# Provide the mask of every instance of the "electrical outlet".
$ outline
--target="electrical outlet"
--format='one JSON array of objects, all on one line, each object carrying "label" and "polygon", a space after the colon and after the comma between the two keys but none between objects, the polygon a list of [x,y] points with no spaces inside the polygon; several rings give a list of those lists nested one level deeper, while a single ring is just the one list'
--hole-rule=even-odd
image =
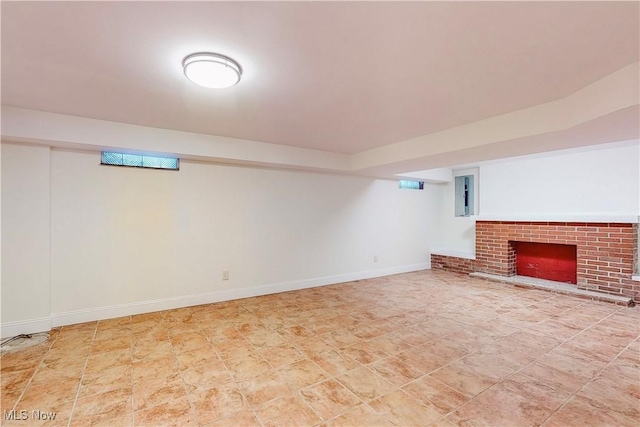
[{"label": "electrical outlet", "polygon": [[378,257],[379,256],[375,255],[373,257],[373,262],[376,263],[378,262]]},{"label": "electrical outlet", "polygon": [[222,270],[222,280],[229,280],[229,272],[228,270],[224,270],[223,272]]}]

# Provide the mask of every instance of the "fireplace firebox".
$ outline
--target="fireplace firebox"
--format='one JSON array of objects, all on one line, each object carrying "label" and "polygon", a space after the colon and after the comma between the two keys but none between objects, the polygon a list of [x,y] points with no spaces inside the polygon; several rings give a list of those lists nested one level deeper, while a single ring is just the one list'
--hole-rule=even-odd
[{"label": "fireplace firebox", "polygon": [[528,242],[509,241],[509,243],[515,250],[516,275],[525,276],[572,284],[577,284],[577,245],[571,245]]}]

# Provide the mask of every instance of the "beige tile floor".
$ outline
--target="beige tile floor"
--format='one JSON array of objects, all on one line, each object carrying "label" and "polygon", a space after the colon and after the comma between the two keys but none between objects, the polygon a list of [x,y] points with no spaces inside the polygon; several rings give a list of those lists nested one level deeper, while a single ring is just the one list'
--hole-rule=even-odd
[{"label": "beige tile floor", "polygon": [[[2,355],[2,410],[28,410],[29,421],[3,420],[3,425],[125,426],[196,425],[205,426],[301,426],[306,425],[395,426],[571,426],[640,425],[640,308],[627,308],[534,290],[527,290],[439,271],[426,271],[305,290],[69,326],[54,330],[46,344]],[[56,412],[55,420],[36,421],[31,411]]]}]

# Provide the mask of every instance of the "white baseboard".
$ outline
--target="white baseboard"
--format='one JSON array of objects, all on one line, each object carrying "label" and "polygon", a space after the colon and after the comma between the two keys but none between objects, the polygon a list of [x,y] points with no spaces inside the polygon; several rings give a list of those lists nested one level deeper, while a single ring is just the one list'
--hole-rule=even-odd
[{"label": "white baseboard", "polygon": [[2,339],[16,336],[22,334],[30,334],[49,331],[52,326],[52,321],[51,317],[46,317],[44,318],[39,318],[27,320],[8,322],[2,323],[0,326],[0,336]]},{"label": "white baseboard", "polygon": [[192,295],[169,298],[81,310],[70,312],[52,314],[52,326],[54,327],[139,314],[171,309],[245,298],[328,285],[364,279],[429,269],[431,263],[420,263],[411,265],[359,272],[333,276],[265,285],[224,290]]},{"label": "white baseboard", "polygon": [[48,318],[2,323],[2,337],[9,337],[24,333],[31,333],[47,331],[54,327],[159,311],[164,310],[205,304],[303,289],[335,284],[352,281],[430,269],[430,262],[371,270],[303,280],[286,282],[266,285],[223,290],[199,294],[130,303],[94,308],[58,313],[54,313]]}]

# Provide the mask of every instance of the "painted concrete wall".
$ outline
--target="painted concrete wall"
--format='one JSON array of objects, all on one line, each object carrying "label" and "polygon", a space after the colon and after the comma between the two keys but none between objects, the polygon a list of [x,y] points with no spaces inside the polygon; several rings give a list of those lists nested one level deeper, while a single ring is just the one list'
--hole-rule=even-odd
[{"label": "painted concrete wall", "polygon": [[[428,268],[430,246],[436,225],[435,186],[427,185],[424,191],[400,190],[397,182],[359,177],[208,164],[183,161],[179,172],[101,166],[99,152],[58,151],[3,143],[3,265],[13,264],[2,287],[3,304],[14,306],[18,295],[26,299],[41,291],[48,295],[37,312],[11,311],[3,319],[3,336],[6,322],[28,321],[35,316],[50,316],[52,324],[56,325],[279,291]],[[37,272],[39,289],[25,288],[13,278]],[[18,199],[26,183],[30,185],[28,204]],[[9,223],[21,229],[20,235],[10,232],[4,235]],[[222,281],[223,270],[229,270],[230,280]],[[33,249],[39,249],[38,259],[33,259]],[[12,259],[19,250],[19,263]],[[36,265],[35,272],[27,271]]]},{"label": "painted concrete wall", "polygon": [[[507,159],[479,165],[479,187],[477,196],[479,201],[479,219],[514,219],[547,221],[562,220],[576,220],[602,217],[627,219],[640,216],[640,177],[639,144],[637,140],[622,143],[605,144],[587,149],[562,151],[541,155]],[[445,255],[473,257],[475,248],[475,218],[454,218],[454,182],[440,186],[440,231],[434,244],[435,251]]]},{"label": "painted concrete wall", "polygon": [[1,278],[1,323],[27,321],[34,323],[36,329],[44,330],[48,329],[50,308],[50,191],[49,187],[50,165],[50,149],[46,147],[24,146],[11,146],[7,150],[2,144],[2,177],[1,256],[2,269]]},{"label": "painted concrete wall", "polygon": [[518,215],[522,214],[559,215],[638,215],[640,181],[638,177],[640,166],[638,159],[638,144],[626,146],[609,148],[596,150],[489,164],[481,167],[480,191],[481,195],[481,215]]}]

